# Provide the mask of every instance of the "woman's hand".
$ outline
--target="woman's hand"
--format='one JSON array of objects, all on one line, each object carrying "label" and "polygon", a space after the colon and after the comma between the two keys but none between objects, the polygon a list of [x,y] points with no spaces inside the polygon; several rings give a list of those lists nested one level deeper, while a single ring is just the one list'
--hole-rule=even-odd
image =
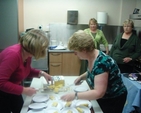
[{"label": "woman's hand", "polygon": [[79,85],[84,81],[82,80],[86,80],[87,72],[85,72],[82,74],[74,81],[75,85]]},{"label": "woman's hand", "polygon": [[82,80],[81,77],[79,77],[74,81],[75,85],[79,85],[83,82],[80,81]]},{"label": "woman's hand", "polygon": [[127,63],[131,61],[133,59],[129,57],[125,57],[123,60],[124,63]]},{"label": "woman's hand", "polygon": [[107,56],[109,53],[109,46],[108,46],[106,47],[105,48]]},{"label": "woman's hand", "polygon": [[109,53],[109,51],[106,51],[107,56]]},{"label": "woman's hand", "polygon": [[52,75],[47,74],[46,72],[42,71],[41,74],[43,75],[49,85],[49,81],[51,81],[51,84],[53,84],[53,80],[51,76]]},{"label": "woman's hand", "polygon": [[35,88],[29,87],[24,87],[23,90],[22,94],[24,94],[28,96],[32,96],[32,95],[36,94],[37,90]]},{"label": "woman's hand", "polygon": [[75,99],[75,93],[68,93],[70,94],[66,94],[61,97],[61,100],[67,101],[71,101]]}]

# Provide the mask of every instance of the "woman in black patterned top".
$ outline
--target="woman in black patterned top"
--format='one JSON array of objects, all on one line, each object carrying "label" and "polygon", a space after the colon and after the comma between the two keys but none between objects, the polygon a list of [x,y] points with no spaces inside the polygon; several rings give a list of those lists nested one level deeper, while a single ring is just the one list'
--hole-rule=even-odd
[{"label": "woman in black patterned top", "polygon": [[127,94],[127,90],[123,83],[121,76],[120,71],[116,63],[112,58],[101,51],[96,49],[93,43],[93,39],[87,34],[83,31],[81,30],[77,32],[73,34],[73,35],[70,39],[68,44],[68,48],[71,50],[74,50],[74,52],[80,59],[87,60],[88,62],[88,67],[86,72],[81,75],[74,81],[77,86],[79,84],[81,80],[87,80],[87,82],[91,88],[91,90],[85,92],[71,93],[65,95],[61,97],[62,100],[69,101],[76,99],[94,100],[98,100],[97,101],[99,104],[104,113],[122,113],[123,108],[125,103]]}]

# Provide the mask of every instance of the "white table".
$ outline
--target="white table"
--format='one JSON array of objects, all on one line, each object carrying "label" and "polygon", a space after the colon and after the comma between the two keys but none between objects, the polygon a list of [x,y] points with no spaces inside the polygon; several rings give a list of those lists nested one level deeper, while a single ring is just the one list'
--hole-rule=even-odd
[{"label": "white table", "polygon": [[[31,85],[31,87],[38,88],[42,88],[43,86],[44,83],[45,85],[45,80],[42,76],[41,78],[33,78]],[[27,113],[28,107],[32,100],[32,97],[26,96],[25,99],[23,107],[21,111],[21,113]],[[103,113],[97,102],[98,101],[93,100],[91,101],[92,105],[93,109],[94,109],[95,113]],[[78,76],[64,76],[65,78],[65,85],[67,85],[72,84],[77,77]],[[40,93],[45,93],[49,94],[53,93],[48,91],[44,91],[42,92],[37,92]],[[84,85],[89,88],[89,87],[86,81],[85,81],[81,84]],[[60,96],[64,94],[64,92],[59,92],[58,95]]]}]

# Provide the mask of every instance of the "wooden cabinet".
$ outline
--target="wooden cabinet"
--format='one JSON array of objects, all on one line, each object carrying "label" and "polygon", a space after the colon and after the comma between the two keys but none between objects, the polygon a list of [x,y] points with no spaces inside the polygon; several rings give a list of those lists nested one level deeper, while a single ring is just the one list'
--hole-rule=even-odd
[{"label": "wooden cabinet", "polygon": [[49,74],[52,75],[61,75],[62,73],[62,53],[49,53]]},{"label": "wooden cabinet", "polygon": [[69,52],[63,52],[65,53],[61,52],[63,53],[59,52],[50,52],[49,55],[49,74],[52,75],[56,75],[71,76],[78,76],[80,72],[80,67],[81,63],[79,58],[75,55],[73,54],[75,53]]}]

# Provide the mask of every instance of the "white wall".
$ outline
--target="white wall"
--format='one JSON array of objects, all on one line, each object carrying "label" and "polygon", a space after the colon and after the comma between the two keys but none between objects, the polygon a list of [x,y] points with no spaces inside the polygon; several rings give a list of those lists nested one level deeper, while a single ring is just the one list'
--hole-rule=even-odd
[{"label": "white wall", "polygon": [[[102,11],[107,12],[108,14],[108,25],[122,25],[122,24],[124,20],[129,18],[129,14],[132,14],[133,10],[137,7],[141,9],[141,0],[24,0],[24,29],[31,28],[31,27],[36,28],[38,28],[39,25],[42,25],[44,30],[48,29],[45,27],[50,23],[67,23],[67,10],[69,9],[78,10],[79,14],[78,19],[78,24],[88,24],[89,19],[93,17],[96,18],[97,12]],[[137,21],[135,25],[137,25],[141,26],[141,24],[139,24],[137,23],[141,23],[140,21]]]}]

